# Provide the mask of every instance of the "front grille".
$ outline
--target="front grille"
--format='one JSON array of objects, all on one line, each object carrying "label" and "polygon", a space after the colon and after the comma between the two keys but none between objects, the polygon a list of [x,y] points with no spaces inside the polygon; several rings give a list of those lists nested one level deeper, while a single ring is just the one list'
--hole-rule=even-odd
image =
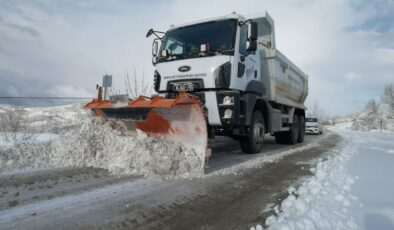
[{"label": "front grille", "polygon": [[194,91],[199,91],[200,89],[204,89],[204,83],[202,79],[191,79],[185,80],[186,79],[182,80],[176,80],[167,82],[167,86],[166,87],[167,91],[171,92],[175,92],[174,88],[173,90],[174,83],[187,82],[192,83],[193,85]]}]

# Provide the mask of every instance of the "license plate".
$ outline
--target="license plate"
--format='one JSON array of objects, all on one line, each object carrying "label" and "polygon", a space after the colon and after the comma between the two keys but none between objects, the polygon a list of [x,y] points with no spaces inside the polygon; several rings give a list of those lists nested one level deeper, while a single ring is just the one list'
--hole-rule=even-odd
[{"label": "license plate", "polygon": [[193,91],[194,89],[193,84],[189,82],[184,82],[186,83],[174,83],[175,92],[176,91],[182,92],[189,91]]}]

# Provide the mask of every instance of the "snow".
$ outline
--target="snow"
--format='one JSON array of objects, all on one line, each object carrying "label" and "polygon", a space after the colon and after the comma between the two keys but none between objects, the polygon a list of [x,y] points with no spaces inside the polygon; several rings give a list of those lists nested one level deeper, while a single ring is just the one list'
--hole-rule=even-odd
[{"label": "snow", "polygon": [[[90,208],[90,206],[97,205],[104,202],[111,196],[116,200],[116,197],[126,193],[137,197],[143,195],[147,191],[149,187],[157,186],[159,181],[155,180],[151,180],[137,179],[137,180],[105,187],[98,189],[85,192],[72,196],[63,196],[59,198],[49,200],[45,202],[33,203],[21,206],[18,206],[12,209],[1,212],[0,219],[0,224],[11,220],[15,221],[14,225],[18,223],[17,219],[24,219],[34,213],[44,213],[49,216],[60,209],[67,209],[71,212],[79,212]],[[81,203],[87,205],[80,205]],[[75,207],[79,207],[76,210]]]},{"label": "snow", "polygon": [[[79,104],[61,106],[33,108],[24,108],[37,126],[42,125],[46,126],[46,131],[36,136],[34,140],[21,143],[0,143],[0,173],[18,170],[29,170],[38,168],[59,167],[97,167],[107,169],[113,174],[122,175],[142,175],[150,177],[158,176],[162,178],[185,178],[206,177],[221,175],[235,174],[247,168],[255,168],[267,163],[276,162],[288,155],[307,149],[318,146],[318,141],[284,151],[280,151],[270,155],[263,154],[247,161],[204,175],[205,149],[202,144],[198,144],[199,139],[195,138],[194,144],[188,140],[188,147],[181,143],[157,138],[149,138],[143,133],[139,132],[131,134],[122,129],[121,125],[113,123],[102,124],[94,120],[90,114]],[[187,126],[192,128],[192,123]]]},{"label": "snow", "polygon": [[[39,143],[48,142],[55,139],[59,137],[59,134],[45,132],[45,133],[34,134],[34,135],[32,138],[22,142],[27,143],[32,143],[30,144],[37,143],[35,144]],[[15,143],[11,141],[7,141],[4,137],[5,136],[0,135],[0,146],[1,146],[5,148],[11,148],[14,144]]]},{"label": "snow", "polygon": [[82,104],[71,104],[67,105],[46,107],[16,107],[9,105],[0,105],[0,112],[10,109],[17,109],[26,112],[27,117],[30,121],[30,125],[36,128],[41,131],[49,133],[64,133],[74,127],[79,126],[80,122],[85,119],[86,116],[90,114],[90,111],[84,109]]},{"label": "snow", "polygon": [[385,127],[387,131],[392,132],[394,132],[394,119],[388,119],[384,122],[386,123],[386,127]]},{"label": "snow", "polygon": [[[279,207],[275,205],[273,209],[276,214],[267,218],[264,224],[269,229],[281,229],[285,230],[300,229],[394,229],[394,178],[394,133],[366,132],[348,130],[352,122],[347,122],[329,128],[341,135],[345,139],[340,146],[332,150],[327,159],[319,161],[316,167],[310,169],[314,175],[307,179],[297,188],[291,185],[288,189],[289,196],[282,201]],[[250,228],[257,230],[257,226]]]},{"label": "snow", "polygon": [[[256,168],[260,167],[265,164],[277,162],[283,158],[289,155],[302,151],[315,147],[319,146],[319,141],[315,142],[314,142],[297,147],[295,147],[285,151],[280,151],[275,153],[271,155],[267,155],[263,154],[261,155],[241,163],[215,171],[204,176],[208,177],[220,175],[223,175],[236,174],[246,169],[252,168]],[[330,137],[330,135],[326,135],[328,136],[323,137],[319,140]]]},{"label": "snow", "polygon": [[393,178],[394,174],[394,134],[384,133],[363,133],[353,133],[354,142],[359,143],[358,154],[349,162],[347,166],[350,174],[358,178],[352,188],[352,193],[359,198],[360,204],[352,207],[351,211],[359,225],[361,229],[379,229],[383,230],[390,229],[394,229],[394,182]]},{"label": "snow", "polygon": [[[113,174],[122,175],[142,175],[150,177],[173,178],[181,177],[186,178],[200,177],[204,172],[205,152],[191,148],[180,143],[158,138],[151,138],[141,132],[132,133],[123,128],[120,122],[103,122],[87,113],[80,106],[68,105],[48,108],[42,110],[27,108],[32,116],[40,117],[40,120],[56,118],[60,123],[56,126],[51,126],[52,129],[58,129],[58,133],[44,133],[37,137],[36,141],[0,145],[0,172],[28,169],[54,167],[97,167],[107,169]],[[75,119],[77,114],[84,115]]]},{"label": "snow", "polygon": [[[274,215],[267,218],[265,224],[271,229],[356,229],[355,221],[347,215],[350,203],[354,201],[355,197],[350,194],[350,185],[354,182],[354,178],[346,174],[346,170],[343,164],[354,154],[354,150],[350,148],[346,148],[337,152],[334,156],[330,156],[326,161],[319,162],[314,170],[315,175],[303,182],[301,186],[297,189],[289,187],[289,196],[283,200],[278,211],[278,216]],[[332,170],[334,168],[337,170]]]},{"label": "snow", "polygon": [[[79,104],[44,108],[26,108],[35,125],[48,127],[45,131],[37,135],[34,141],[19,143],[8,143],[0,139],[0,173],[19,170],[52,167],[96,167],[108,169],[111,173],[121,175],[143,175],[148,177],[173,178],[190,178],[219,175],[235,174],[246,168],[260,167],[264,164],[278,161],[288,155],[314,147],[319,146],[319,141],[270,155],[262,155],[245,162],[204,175],[204,163],[205,153],[183,145],[159,138],[149,138],[142,132],[130,133],[121,128],[121,124],[114,122],[103,122],[90,116]],[[377,130],[366,132],[349,130],[353,123],[348,121],[329,128],[341,135],[344,139],[340,146],[330,151],[325,159],[319,159],[317,165],[309,170],[314,174],[303,181],[301,185],[293,185],[288,188],[288,197],[278,205],[270,204],[268,208],[276,214],[268,217],[265,222],[250,228],[261,230],[264,226],[271,229],[394,229],[394,153],[394,134],[386,130],[382,133]],[[388,127],[392,127],[392,121],[388,120]],[[0,105],[0,111],[6,107]]]},{"label": "snow", "polygon": [[379,111],[375,116],[369,111],[363,111],[363,112],[353,119],[352,122],[350,129],[355,130],[365,131],[380,132],[394,132],[394,120],[391,114],[387,111]]}]

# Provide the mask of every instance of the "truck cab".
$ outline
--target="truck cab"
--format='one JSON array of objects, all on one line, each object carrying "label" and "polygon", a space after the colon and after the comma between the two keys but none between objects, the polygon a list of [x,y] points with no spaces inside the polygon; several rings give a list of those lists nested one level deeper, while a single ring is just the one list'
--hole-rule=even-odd
[{"label": "truck cab", "polygon": [[[240,140],[242,149],[246,152],[255,153],[260,151],[266,134],[283,133],[278,135],[278,142],[283,141],[285,132],[296,132],[297,136],[292,138],[292,143],[302,142],[303,138],[299,118],[305,116],[303,103],[307,94],[307,77],[285,57],[275,49],[275,37],[273,20],[267,13],[259,14],[252,17],[244,17],[235,13],[220,17],[208,19],[171,27],[168,31],[162,32],[150,30],[146,36],[154,34],[158,37],[153,42],[152,53],[153,57],[152,61],[156,69],[154,73],[154,88],[158,94],[167,98],[174,98],[181,92],[186,92],[198,96],[206,113],[206,119],[210,137],[217,135],[225,135]],[[290,131],[295,113],[297,117],[296,131]],[[286,72],[295,74],[287,76]],[[278,93],[281,89],[284,93]],[[278,78],[278,74],[283,76]]]}]

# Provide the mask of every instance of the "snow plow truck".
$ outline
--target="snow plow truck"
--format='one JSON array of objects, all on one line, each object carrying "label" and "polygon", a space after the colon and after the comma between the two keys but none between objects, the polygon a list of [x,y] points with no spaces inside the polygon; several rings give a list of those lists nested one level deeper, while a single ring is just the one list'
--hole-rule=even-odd
[{"label": "snow plow truck", "polygon": [[277,143],[292,144],[303,142],[305,130],[305,109],[304,102],[308,93],[308,76],[280,52],[276,48],[274,22],[267,12],[246,17],[235,13],[220,17],[203,20],[171,27],[166,33],[150,29],[146,36],[154,36],[152,48],[152,61],[155,68],[154,75],[154,88],[158,95],[149,98],[145,97],[121,102],[117,97],[104,101],[101,96],[85,106],[92,109],[98,116],[125,120],[129,127],[139,129],[152,136],[159,136],[182,142],[186,145],[209,151],[206,140],[217,135],[227,136],[239,141],[243,152],[252,154],[261,152],[266,134],[274,135]]}]

